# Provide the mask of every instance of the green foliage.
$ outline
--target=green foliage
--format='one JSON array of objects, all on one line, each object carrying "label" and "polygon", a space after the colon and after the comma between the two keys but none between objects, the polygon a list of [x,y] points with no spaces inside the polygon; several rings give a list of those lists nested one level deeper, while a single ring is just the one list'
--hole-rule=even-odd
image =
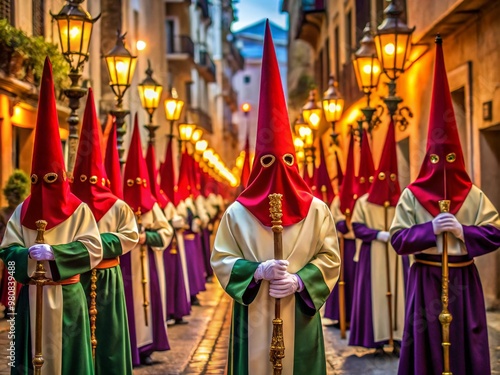
[{"label": "green foliage", "polygon": [[12,205],[16,205],[22,202],[26,198],[30,191],[30,180],[27,174],[23,171],[17,168],[9,178],[6,184],[3,189],[3,193],[6,198]]},{"label": "green foliage", "polygon": [[29,81],[38,86],[42,75],[44,61],[46,56],[50,58],[52,65],[54,82],[56,89],[63,89],[69,86],[69,82],[67,77],[69,70],[69,65],[64,58],[57,45],[46,41],[42,36],[34,37],[30,37],[21,30],[14,27],[5,19],[0,19],[0,59],[4,59],[4,63],[0,63],[0,69],[9,73],[8,67],[11,59],[14,52],[21,54],[24,58],[23,69],[24,67],[24,75],[20,78]]}]

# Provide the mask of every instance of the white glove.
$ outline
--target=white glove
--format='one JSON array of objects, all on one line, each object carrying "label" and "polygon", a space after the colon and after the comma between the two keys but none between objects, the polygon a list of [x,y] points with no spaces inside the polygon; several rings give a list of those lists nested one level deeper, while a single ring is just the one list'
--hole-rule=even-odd
[{"label": "white glove", "polygon": [[192,222],[191,230],[195,233],[199,233],[200,232],[201,224],[201,219],[199,218],[195,218]]},{"label": "white glove", "polygon": [[271,280],[270,283],[269,295],[274,298],[284,298],[293,294],[298,291],[300,286],[297,274],[291,274],[286,271],[285,277],[280,279]]},{"label": "white glove", "polygon": [[390,237],[390,233],[386,231],[379,231],[377,234],[376,238],[377,240],[382,242],[387,243]]},{"label": "white glove", "polygon": [[452,233],[455,237],[464,241],[463,227],[458,221],[454,215],[450,213],[441,213],[435,217],[432,221],[432,223],[434,234],[438,235],[444,232],[448,232]]},{"label": "white glove", "polygon": [[290,263],[286,260],[278,260],[273,259],[260,263],[254,274],[254,279],[257,281],[264,279],[265,280],[272,280],[282,278],[285,276],[287,268]]},{"label": "white glove", "polygon": [[39,261],[50,260],[54,260],[54,254],[52,248],[47,244],[35,244],[29,248],[29,256],[33,259]]},{"label": "white glove", "polygon": [[172,223],[173,228],[177,229],[184,228],[184,219],[181,217],[183,216],[176,215],[178,216],[174,216],[171,221]]}]

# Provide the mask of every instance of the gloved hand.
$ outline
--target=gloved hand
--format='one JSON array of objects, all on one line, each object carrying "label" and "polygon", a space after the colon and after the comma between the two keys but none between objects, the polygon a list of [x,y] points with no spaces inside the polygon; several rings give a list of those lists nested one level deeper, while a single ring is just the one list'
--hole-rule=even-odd
[{"label": "gloved hand", "polygon": [[390,237],[390,233],[386,231],[379,231],[377,234],[376,238],[377,240],[382,242],[387,243]]},{"label": "gloved hand", "polygon": [[284,278],[271,280],[270,283],[269,295],[274,298],[284,298],[293,294],[298,291],[300,291],[303,287],[299,281],[299,277],[295,274],[291,274],[286,271]]},{"label": "gloved hand", "polygon": [[147,239],[146,234],[145,232],[141,232],[140,234],[139,232],[139,243],[140,245],[144,245],[145,244]]},{"label": "gloved hand", "polygon": [[35,244],[29,248],[29,256],[33,259],[39,261],[50,260],[54,260],[54,254],[52,248],[47,244]]},{"label": "gloved hand", "polygon": [[435,217],[432,221],[432,223],[434,234],[438,235],[444,232],[448,232],[452,233],[455,237],[459,239],[464,240],[463,229],[462,225],[458,221],[454,215],[450,213],[441,213]]},{"label": "gloved hand", "polygon": [[185,224],[184,223],[184,219],[181,217],[183,216],[176,215],[178,216],[174,216],[171,221],[172,223],[173,228],[178,229],[183,228]]},{"label": "gloved hand", "polygon": [[202,223],[200,218],[197,217],[193,219],[191,228],[192,232],[197,233],[199,233],[201,228],[201,225]]},{"label": "gloved hand", "polygon": [[272,280],[282,278],[284,277],[289,263],[287,260],[279,260],[271,259],[260,263],[254,274],[254,279],[257,281],[264,279],[265,280]]}]

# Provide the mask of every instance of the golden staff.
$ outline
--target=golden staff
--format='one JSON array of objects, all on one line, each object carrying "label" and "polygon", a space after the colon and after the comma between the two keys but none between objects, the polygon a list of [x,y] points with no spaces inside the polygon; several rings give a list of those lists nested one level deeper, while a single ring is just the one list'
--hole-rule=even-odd
[{"label": "golden staff", "polygon": [[[35,375],[41,375],[41,369],[44,363],[44,359],[42,355],[42,337],[43,305],[43,287],[48,280],[45,275],[46,271],[42,261],[37,261],[36,266],[36,270],[32,279],[36,287],[36,309],[35,332],[35,354],[32,360]],[[34,243],[41,244],[45,243],[44,238],[44,234],[47,224],[46,220],[38,220],[35,222],[37,229],[37,235]]]},{"label": "golden staff", "polygon": [[[145,259],[147,251],[147,248],[145,244],[141,244],[140,247],[141,274],[142,280],[143,304],[144,311],[145,325],[148,326],[148,309],[149,303],[147,297],[147,289],[146,266]],[[138,230],[140,234],[142,231],[142,216],[141,210],[140,206],[135,214],[137,220]]]},{"label": "golden staff", "polygon": [[[341,234],[339,248],[340,246],[340,261],[339,283],[338,281],[339,289],[338,288],[339,296],[339,313],[340,335],[341,339],[346,339],[346,313],[345,290],[344,262],[345,252],[345,241],[344,236],[345,235]],[[351,213],[350,209],[346,209],[345,214],[347,227],[350,228]]]},{"label": "golden staff", "polygon": [[[285,350],[283,334],[283,322],[280,316],[280,299],[275,299],[275,317],[273,320],[273,328],[271,345],[270,350],[270,360],[273,365],[273,375],[281,375],[282,371],[282,360],[285,356],[284,352]],[[281,219],[283,215],[282,212],[282,194],[270,194],[268,197],[270,201],[270,214],[274,239],[274,258],[278,260],[283,258],[282,239],[282,234],[283,228]]]},{"label": "golden staff", "polygon": [[91,328],[91,336],[92,356],[95,361],[96,348],[97,346],[96,329],[96,320],[98,311],[96,305],[96,300],[97,292],[96,294],[97,286],[96,284],[97,280],[97,271],[95,267],[92,271],[90,281],[91,281],[90,288],[90,302],[89,313]]},{"label": "golden staff", "polygon": [[[452,316],[448,309],[449,299],[449,278],[448,255],[448,243],[447,245],[448,236],[448,232],[443,232],[443,242],[442,265],[442,293],[441,298],[442,306],[442,310],[439,316],[439,320],[442,326],[442,336],[443,358],[443,370],[442,375],[452,375],[450,368],[450,346],[451,346],[449,334],[450,325],[453,317]],[[450,211],[450,200],[445,199],[438,202],[441,213],[448,212]]]},{"label": "golden staff", "polygon": [[[390,272],[389,249],[389,243],[385,241],[385,248],[386,268],[386,272],[387,294],[386,292],[388,307],[389,331],[389,345],[394,346],[393,332],[392,311],[392,297],[390,276]],[[384,201],[384,230],[387,231],[389,230],[388,217],[388,209],[390,205],[390,201]]]}]

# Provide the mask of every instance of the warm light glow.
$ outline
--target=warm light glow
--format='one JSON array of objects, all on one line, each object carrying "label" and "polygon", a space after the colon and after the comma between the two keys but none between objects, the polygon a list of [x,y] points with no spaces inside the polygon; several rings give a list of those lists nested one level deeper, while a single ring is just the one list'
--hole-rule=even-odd
[{"label": "warm light glow", "polygon": [[371,64],[367,64],[365,65],[364,65],[362,69],[363,69],[363,73],[367,74],[371,74],[373,71],[373,74],[377,74],[380,72],[380,68],[378,65],[374,65],[372,69],[372,67]]},{"label": "warm light glow", "polygon": [[22,111],[20,107],[18,106],[14,106],[14,116],[20,116]]},{"label": "warm light glow", "polygon": [[299,161],[303,161],[305,157],[305,154],[303,150],[300,150],[296,152],[297,160]]},{"label": "warm light glow", "polygon": [[208,142],[205,140],[200,140],[196,142],[195,146],[195,150],[200,153],[202,153],[206,150],[208,146]]},{"label": "warm light glow", "polygon": [[183,101],[176,98],[169,98],[171,99],[166,99],[164,102],[166,119],[169,120],[177,121],[180,117],[184,105]]},{"label": "warm light glow", "polygon": [[243,112],[248,113],[251,109],[251,105],[248,103],[246,102],[242,104],[241,108]]},{"label": "warm light glow", "polygon": [[72,68],[76,69],[84,63],[88,55],[88,50],[94,21],[90,17],[87,19],[68,19],[66,15],[60,18],[56,16],[59,34],[60,43],[62,52],[66,60],[68,61]]},{"label": "warm light glow", "polygon": [[242,169],[244,162],[245,155],[243,151],[237,158],[235,163],[237,168]]},{"label": "warm light glow", "polygon": [[193,134],[196,128],[195,124],[184,123],[186,124],[179,124],[179,131],[180,139],[183,141],[187,141],[191,140]]},{"label": "warm light glow", "polygon": [[312,134],[312,129],[306,126],[300,126],[298,131],[300,138],[304,139]]},{"label": "warm light glow", "polygon": [[203,153],[203,159],[206,161],[210,160],[213,157],[214,153],[213,149],[211,148],[207,148]]},{"label": "warm light glow", "polygon": [[143,51],[146,47],[147,46],[146,42],[142,40],[138,40],[136,44],[136,47],[138,51]]},{"label": "warm light glow", "polygon": [[203,134],[203,130],[199,128],[198,128],[194,130],[193,133],[191,137],[191,141],[194,143],[195,143],[200,140]]},{"label": "warm light glow", "polygon": [[72,39],[79,38],[81,33],[81,31],[78,27],[74,26],[73,26],[70,31],[70,38]]},{"label": "warm light glow", "polygon": [[316,128],[318,127],[319,123],[321,118],[320,117],[317,113],[311,113],[310,117],[309,115],[309,120],[308,120],[311,125],[311,127]]},{"label": "warm light glow", "polygon": [[297,137],[294,137],[294,143],[295,149],[299,150],[303,148],[304,146],[304,142],[301,138]]},{"label": "warm light glow", "polygon": [[105,58],[107,64],[112,87],[115,93],[116,94],[120,93],[123,95],[127,88],[130,86],[135,68],[137,59],[131,57],[113,56],[109,56]]},{"label": "warm light glow", "polygon": [[[384,50],[385,54],[389,55],[393,55],[395,51],[395,48],[393,43],[389,43],[384,46]],[[399,54],[399,51],[398,52]]]}]

